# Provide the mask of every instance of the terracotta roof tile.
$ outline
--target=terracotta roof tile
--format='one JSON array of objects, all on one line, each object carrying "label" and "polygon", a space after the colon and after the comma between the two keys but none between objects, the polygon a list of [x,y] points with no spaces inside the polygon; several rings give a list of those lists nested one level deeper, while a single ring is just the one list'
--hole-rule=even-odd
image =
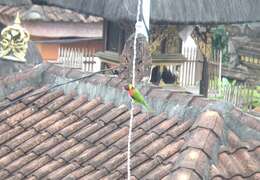
[{"label": "terracotta roof tile", "polygon": [[46,154],[53,158],[54,158],[60,154],[61,153],[72,147],[76,144],[77,144],[77,141],[74,139],[69,139],[71,140],[66,140],[63,142],[57,145],[53,148],[52,148],[45,153]]},{"label": "terracotta roof tile", "polygon": [[158,125],[154,127],[151,131],[156,133],[156,134],[160,135],[164,133],[169,129],[173,127],[173,126],[177,124],[178,121],[174,118],[171,119],[163,121]]},{"label": "terracotta roof tile", "polygon": [[32,87],[26,87],[22,89],[7,96],[6,97],[8,100],[13,101],[25,95],[30,92],[35,88]]},{"label": "terracotta roof tile", "polygon": [[34,174],[31,175],[31,177],[34,176],[37,178],[35,179],[40,179],[49,174],[60,167],[63,167],[61,166],[65,165],[65,161],[61,159],[57,159],[59,160],[55,160],[51,161],[38,169],[32,173]]},{"label": "terracotta roof tile", "polygon": [[75,93],[70,93],[70,94],[63,96],[62,96],[58,98],[54,101],[50,103],[50,104],[46,106],[47,109],[51,111],[55,111],[57,110],[64,105],[72,100],[76,95]]},{"label": "terracotta roof tile", "polygon": [[87,127],[86,126],[90,124],[90,120],[86,118],[85,119],[79,120],[67,126],[61,130],[59,131],[59,135],[60,134],[64,137],[68,138],[70,136],[74,133],[78,131],[83,130]]},{"label": "terracotta roof tile", "polygon": [[172,179],[181,180],[199,180],[202,178],[199,176],[193,171],[189,169],[180,169],[176,171],[175,171],[172,173],[164,177],[162,180],[174,180]]},{"label": "terracotta roof tile", "polygon": [[103,123],[107,123],[116,118],[127,111],[129,109],[124,105],[120,106],[118,108],[114,108],[111,110],[106,114],[99,118],[99,120],[103,122]]},{"label": "terracotta roof tile", "polygon": [[91,166],[84,166],[86,167],[81,167],[75,170],[69,174],[67,176],[62,179],[66,180],[77,179],[84,176],[85,175],[86,175],[95,170],[95,168]]},{"label": "terracotta roof tile", "polygon": [[48,156],[44,156],[40,157],[30,162],[27,165],[23,166],[21,169],[20,168],[18,172],[20,172],[26,176],[30,174],[39,168],[45,165],[51,161],[51,158]]},{"label": "terracotta roof tile", "polygon": [[65,160],[65,161],[69,161],[73,159],[85,151],[88,147],[86,144],[82,143],[78,144],[77,144],[69,149],[68,149],[57,156],[54,158],[61,158]]},{"label": "terracotta roof tile", "polygon": [[0,156],[1,158],[8,154],[10,151],[11,153],[11,149],[7,146],[1,146],[0,151]]},{"label": "terracotta roof tile", "polygon": [[46,140],[42,143],[33,148],[32,151],[33,152],[39,155],[47,151],[64,141],[66,139],[63,136],[59,135],[55,136],[53,136],[50,138]]},{"label": "terracotta roof tile", "polygon": [[126,161],[127,157],[127,153],[125,152],[123,153],[118,154],[112,158],[102,165],[102,167],[103,167],[110,172],[111,172],[121,165],[122,163]]},{"label": "terracotta roof tile", "polygon": [[90,160],[84,163],[83,166],[88,165],[92,165],[92,166],[97,168],[98,167],[99,167],[108,160],[112,158],[114,156],[120,152],[120,150],[116,148],[112,148],[114,147],[110,148],[100,153]]},{"label": "terracotta roof tile", "polygon": [[169,137],[169,136],[165,136],[167,137],[159,138],[155,140],[147,146],[140,151],[140,153],[143,153],[147,155],[148,157],[152,157],[158,152],[172,142],[172,138]]},{"label": "terracotta roof tile", "polygon": [[[119,140],[115,143],[112,145],[122,150],[126,148],[127,146],[127,142],[128,136],[125,136]],[[132,133],[132,142],[141,137],[146,133],[144,130],[140,129],[136,130],[135,129]]]},{"label": "terracotta roof tile", "polygon": [[16,173],[12,176],[7,178],[6,180],[21,180],[25,178],[25,176],[21,173]]},{"label": "terracotta roof tile", "polygon": [[58,90],[51,92],[45,95],[39,99],[35,101],[33,102],[35,103],[33,103],[36,107],[41,108],[53,100],[63,95],[64,94],[63,90]]},{"label": "terracotta roof tile", "polygon": [[5,122],[10,126],[13,126],[17,124],[21,121],[30,116],[34,113],[38,111],[38,108],[37,108],[33,106],[32,106],[30,107],[29,107],[15,114],[15,115],[8,118],[7,118]]},{"label": "terracotta roof tile", "polygon": [[100,117],[113,108],[113,104],[111,103],[107,103],[109,104],[102,104],[98,106],[98,107],[94,109],[85,116],[87,117],[92,121],[93,121],[98,118]]},{"label": "terracotta roof tile", "polygon": [[48,110],[47,109],[40,111],[28,117],[20,122],[19,121],[19,125],[25,128],[28,128],[37,123],[51,114],[52,113]]},{"label": "terracotta roof tile", "polygon": [[[0,111],[0,179],[63,179],[125,179],[127,174],[127,166],[126,162],[127,152],[128,129],[130,116],[130,112],[126,105],[116,106],[111,103],[103,102],[102,98],[96,97],[88,101],[85,96],[78,96],[73,92],[65,95],[61,90],[48,91],[44,88],[33,90],[24,90],[24,94],[20,92],[13,93],[6,102],[11,102],[18,98],[23,97],[20,102],[16,102]],[[134,108],[134,115],[131,154],[132,179],[179,179],[183,180],[204,179],[226,179],[230,178],[243,179],[257,179],[260,165],[259,163],[260,141],[253,138],[248,140],[241,137],[235,129],[228,129],[223,118],[219,113],[212,111],[207,111],[199,114],[196,119],[192,118],[168,117],[164,112],[159,115],[141,112],[140,108]],[[182,92],[178,97],[174,91],[157,96],[162,90],[151,87],[147,92],[155,97],[163,99],[170,97],[176,103],[186,106],[194,106],[205,101]],[[254,118],[243,116],[238,120],[248,127],[257,130],[259,124]],[[235,110],[231,113],[237,118],[243,114]],[[44,90],[44,93],[32,97],[28,95]],[[110,86],[121,86],[112,83],[113,79]],[[226,136],[227,142],[223,142]]]},{"label": "terracotta roof tile", "polygon": [[33,153],[30,153],[24,156],[22,156],[18,159],[12,162],[3,169],[9,170],[7,171],[11,173],[13,173],[14,172],[28,163],[38,157],[37,156],[37,155]]},{"label": "terracotta roof tile", "polygon": [[[113,122],[114,122],[118,125],[124,124],[124,125],[129,123],[127,122],[130,118],[130,111],[128,111],[126,112],[113,120]],[[135,108],[134,111],[134,115],[136,115],[141,112],[140,108]]]},{"label": "terracotta roof tile", "polygon": [[158,152],[156,152],[156,155],[154,152],[154,157],[159,158],[163,161],[169,158],[179,151],[185,142],[184,139],[182,139],[180,140],[175,143],[171,143],[164,147],[165,148],[160,148],[162,149]]},{"label": "terracotta roof tile", "polygon": [[22,103],[19,103],[14,105],[12,106],[11,106],[4,110],[0,112],[0,121],[2,121],[7,118],[13,115],[26,107],[26,105]]},{"label": "terracotta roof tile", "polygon": [[213,158],[212,154],[215,152],[213,152],[215,147],[218,143],[218,140],[216,136],[208,130],[206,129],[196,129],[196,130],[192,132],[191,136],[185,145],[184,148],[186,148],[190,147],[198,149],[203,150],[203,151],[208,157]]},{"label": "terracotta roof tile", "polygon": [[75,110],[88,100],[86,98],[85,96],[80,96],[80,97],[74,100],[68,104],[67,104],[63,107],[60,109],[60,111],[67,115],[68,114]]},{"label": "terracotta roof tile", "polygon": [[192,120],[187,120],[189,121],[186,121],[177,125],[178,126],[174,126],[163,134],[163,135],[167,135],[170,136],[175,139],[176,138],[182,134],[186,131],[189,130],[190,127],[192,126],[193,122]]},{"label": "terracotta roof tile", "polygon": [[224,123],[222,119],[217,112],[208,111],[204,113],[203,113],[194,124],[192,128],[190,129],[199,128],[197,127],[206,128],[212,130],[212,132],[214,132],[218,138],[222,137],[222,135],[223,127]]},{"label": "terracotta roof tile", "polygon": [[152,160],[149,160],[144,163],[143,163],[132,171],[132,176],[134,176],[138,179],[142,179],[143,177],[144,176],[150,172],[151,171],[158,166],[160,166],[160,162],[156,159]]},{"label": "terracotta roof tile", "polygon": [[190,148],[181,153],[182,158],[177,162],[177,167],[180,168],[192,169],[199,177],[203,179],[207,179],[208,168],[205,167],[209,167],[209,159],[205,153],[201,150],[192,148]]},{"label": "terracotta roof tile", "polygon": [[157,180],[161,179],[167,175],[171,173],[173,166],[170,164],[166,164],[168,165],[161,165],[156,168],[143,177],[143,179],[159,179]]},{"label": "terracotta roof tile", "polygon": [[73,114],[77,115],[79,118],[83,117],[84,115],[96,107],[101,103],[101,99],[99,98],[93,100],[89,102],[88,102],[83,105],[78,109],[73,112]]},{"label": "terracotta roof tile", "polygon": [[38,145],[50,137],[50,134],[46,132],[41,132],[43,133],[40,133],[33,137],[17,147],[17,148],[22,150],[23,152],[27,152],[32,149],[36,146]]},{"label": "terracotta roof tile", "polygon": [[151,133],[152,134],[145,135],[140,138],[136,141],[132,143],[132,150],[131,148],[132,153],[136,153],[143,148],[154,141],[159,137],[157,134]]},{"label": "terracotta roof tile", "polygon": [[70,173],[80,167],[78,166],[80,165],[70,163],[70,164],[63,166],[57,169],[49,174],[43,179],[61,179]]},{"label": "terracotta roof tile", "polygon": [[97,171],[96,171],[90,174],[85,175],[84,177],[80,178],[81,180],[88,179],[100,179],[109,173],[107,171],[106,169],[102,169]]},{"label": "terracotta roof tile", "polygon": [[146,121],[141,125],[137,128],[140,128],[146,131],[150,130],[152,128],[157,125],[161,122],[167,118],[168,117],[164,114],[160,114],[159,116],[156,116]]},{"label": "terracotta roof tile", "polygon": [[47,93],[47,91],[48,87],[46,86],[43,87],[32,92],[28,94],[21,100],[22,102],[23,103],[27,105],[33,102],[42,96]]},{"label": "terracotta roof tile", "polygon": [[25,131],[17,136],[13,138],[9,139],[9,141],[5,143],[5,145],[12,149],[16,148],[19,145],[23,143],[37,134],[36,130],[32,129],[31,129],[27,131]]},{"label": "terracotta roof tile", "polygon": [[[140,113],[142,114],[138,114],[136,117],[135,115],[132,126],[133,128],[137,128],[137,127],[141,129],[145,128],[145,127],[149,128],[147,124],[149,123],[147,122],[151,120],[149,118],[151,117],[146,113]],[[152,121],[151,119],[153,126],[155,122],[156,124],[156,119],[154,119]],[[128,124],[127,126],[129,126],[129,121]],[[160,118],[157,119],[159,121]]]},{"label": "terracotta roof tile", "polygon": [[111,145],[120,139],[128,134],[129,129],[127,127],[123,127],[123,128],[114,131],[109,135],[100,140],[100,144],[101,143],[108,147],[109,146]]},{"label": "terracotta roof tile", "polygon": [[51,134],[57,133],[59,131],[73,123],[77,121],[78,119],[78,117],[74,115],[71,115],[67,117],[62,119],[59,119],[54,123],[45,129],[45,130]]},{"label": "terracotta roof tile", "polygon": [[86,150],[80,155],[73,160],[75,161],[79,164],[83,164],[83,163],[88,161],[89,160],[94,157],[101,152],[107,148],[104,145],[100,144],[96,146],[94,146]]},{"label": "terracotta roof tile", "polygon": [[[138,154],[138,155],[132,157],[131,160],[131,169],[133,169],[137,167],[149,159],[146,155],[142,154]],[[117,169],[116,171],[118,171],[120,173],[121,177],[124,176],[126,176],[127,172],[127,165],[126,163],[122,163]]]},{"label": "terracotta roof tile", "polygon": [[[81,129],[75,133],[76,134],[70,135],[73,137],[79,141],[80,141],[86,138],[97,131],[98,129],[102,128],[102,125],[97,123],[93,123],[95,124],[90,124],[90,125],[86,127]],[[86,121],[85,119],[84,121]]]},{"label": "terracotta roof tile", "polygon": [[0,135],[5,132],[9,130],[10,129],[12,128],[7,124],[5,122],[1,122],[0,127]]},{"label": "terracotta roof tile", "polygon": [[41,130],[45,129],[53,124],[59,120],[63,118],[64,118],[64,114],[60,112],[56,112],[58,113],[53,114],[50,116],[48,116],[40,121],[34,125],[33,126],[37,131],[41,131]]},{"label": "terracotta roof tile", "polygon": [[87,141],[93,144],[94,143],[96,142],[103,137],[107,135],[116,129],[118,127],[114,124],[110,124],[100,129],[94,133],[92,135],[88,136]]},{"label": "terracotta roof tile", "polygon": [[100,179],[101,180],[113,180],[111,179],[119,180],[120,178],[123,179],[122,176],[122,174],[120,172],[116,171],[112,173],[111,173],[108,175]]},{"label": "terracotta roof tile", "polygon": [[8,170],[2,169],[0,171],[0,176],[1,180],[7,179],[6,178],[9,176],[10,172],[9,174]]},{"label": "terracotta roof tile", "polygon": [[9,130],[2,134],[1,133],[0,140],[0,145],[12,138],[21,133],[21,131],[22,133],[24,129],[22,127],[18,126],[14,128]]},{"label": "terracotta roof tile", "polygon": [[20,150],[18,150],[13,152],[12,152],[5,156],[0,159],[0,167],[3,168],[5,167],[12,162],[17,159],[21,156],[24,155],[24,152]]}]

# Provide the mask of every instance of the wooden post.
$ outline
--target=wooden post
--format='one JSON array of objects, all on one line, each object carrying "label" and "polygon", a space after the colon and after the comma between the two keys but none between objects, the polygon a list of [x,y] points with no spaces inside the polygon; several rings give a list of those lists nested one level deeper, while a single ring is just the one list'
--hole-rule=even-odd
[{"label": "wooden post", "polygon": [[208,75],[209,77],[208,70],[208,62],[205,55],[203,55],[203,65],[202,76],[202,80],[200,82],[200,94],[204,96],[204,97],[208,97],[208,89],[209,79]]},{"label": "wooden post", "polygon": [[220,91],[218,91],[220,95],[221,93],[221,84],[222,70],[222,50],[220,50],[219,65],[219,70],[218,85],[218,90]]}]

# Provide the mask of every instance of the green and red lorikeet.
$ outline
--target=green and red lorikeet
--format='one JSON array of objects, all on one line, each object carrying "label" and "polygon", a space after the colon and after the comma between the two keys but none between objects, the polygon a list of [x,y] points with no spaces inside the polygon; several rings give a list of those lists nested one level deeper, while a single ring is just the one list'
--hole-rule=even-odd
[{"label": "green and red lorikeet", "polygon": [[152,110],[149,106],[145,100],[143,96],[140,92],[139,90],[132,86],[134,85],[130,84],[127,84],[129,85],[124,86],[125,90],[127,90],[129,95],[134,101],[136,103],[143,105],[147,111],[152,111]]}]

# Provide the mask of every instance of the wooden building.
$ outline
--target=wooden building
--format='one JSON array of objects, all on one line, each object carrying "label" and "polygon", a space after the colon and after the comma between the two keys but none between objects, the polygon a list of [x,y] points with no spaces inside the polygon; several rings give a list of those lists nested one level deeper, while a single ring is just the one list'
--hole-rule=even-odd
[{"label": "wooden building", "polygon": [[[153,67],[160,66],[168,67],[166,68],[177,76],[179,73],[181,65],[187,60],[182,54],[182,41],[177,32],[174,26],[163,26],[151,24],[150,41],[150,50],[152,53],[152,63]],[[104,42],[104,51],[96,54],[102,61],[104,66],[108,64],[113,65],[118,65],[120,62],[120,54],[122,53],[125,43],[132,33],[134,33],[134,29],[131,28],[135,26],[130,23],[128,24],[115,22],[104,20],[103,32]],[[171,29],[171,34],[167,34],[167,37],[161,36],[166,29]],[[153,47],[153,42],[157,41],[155,47]],[[169,31],[166,32],[169,33]]]},{"label": "wooden building", "polygon": [[17,12],[19,12],[21,17],[23,27],[25,27],[29,32],[31,36],[31,40],[35,42],[38,48],[43,59],[47,61],[57,61],[59,54],[59,49],[64,47],[66,48],[99,50],[103,49],[102,35],[103,25],[103,19],[98,17],[82,15],[82,14],[69,10],[56,7],[35,5],[29,6],[6,6],[0,5],[0,19],[1,27],[8,25],[13,23],[14,18]]}]

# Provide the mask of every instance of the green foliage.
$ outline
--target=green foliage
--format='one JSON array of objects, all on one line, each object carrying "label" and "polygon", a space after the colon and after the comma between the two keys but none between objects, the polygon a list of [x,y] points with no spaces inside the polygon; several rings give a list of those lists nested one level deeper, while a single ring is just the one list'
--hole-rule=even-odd
[{"label": "green foliage", "polygon": [[252,108],[259,107],[260,105],[260,86],[254,87],[241,86],[237,85],[237,81],[235,80],[229,80],[226,78],[222,78],[221,82],[217,79],[211,80],[215,82],[210,82],[213,83],[218,83],[219,90],[219,94],[213,98],[216,99],[224,99],[224,96],[227,95],[227,89],[231,90],[231,95],[235,94],[238,90],[239,92],[240,99],[242,99],[244,101],[242,105],[243,110],[247,111],[249,107],[249,103],[251,104]]},{"label": "green foliage", "polygon": [[260,86],[257,86],[253,93],[253,107],[260,107]]},{"label": "green foliage", "polygon": [[212,36],[212,54],[214,58],[215,54],[213,54],[217,51],[222,51],[222,60],[223,64],[227,64],[229,61],[228,46],[228,42],[229,38],[228,34],[225,30],[225,27],[222,25],[220,25],[212,30],[213,35]]}]

